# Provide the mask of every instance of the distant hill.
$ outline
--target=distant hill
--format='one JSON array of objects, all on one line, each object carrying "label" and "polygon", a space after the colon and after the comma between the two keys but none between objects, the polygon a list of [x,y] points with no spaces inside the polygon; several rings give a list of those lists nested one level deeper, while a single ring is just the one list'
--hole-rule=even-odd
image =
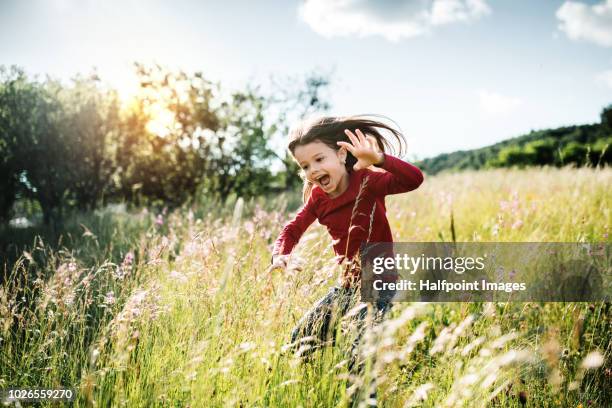
[{"label": "distant hill", "polygon": [[427,158],[417,162],[418,166],[429,174],[434,174],[444,171],[452,171],[498,167],[545,165],[561,166],[573,163],[578,166],[612,164],[612,104],[602,110],[600,124],[580,125],[535,131],[485,147],[471,150],[464,150],[442,154],[431,158]]}]

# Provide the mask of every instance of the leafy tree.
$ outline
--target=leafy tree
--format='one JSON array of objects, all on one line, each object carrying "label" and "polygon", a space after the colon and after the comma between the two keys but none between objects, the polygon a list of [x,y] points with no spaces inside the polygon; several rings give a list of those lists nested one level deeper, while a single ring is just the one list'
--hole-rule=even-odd
[{"label": "leafy tree", "polygon": [[15,113],[27,111],[27,106],[22,106],[28,103],[28,99],[19,94],[17,83],[23,79],[23,72],[14,67],[9,72],[5,67],[0,67],[0,222],[7,222],[11,215],[11,209],[16,198],[17,194],[19,179],[18,158],[15,151],[15,147],[18,143],[17,132],[18,125],[25,126],[17,120],[20,117]]},{"label": "leafy tree", "polygon": [[575,141],[572,141],[566,145],[562,149],[562,155],[564,163],[574,163],[580,166],[586,164],[587,152],[587,146]]},{"label": "leafy tree", "polygon": [[[96,75],[75,78],[68,85],[56,80],[31,80],[18,68],[0,68],[0,221],[7,222],[16,201],[22,199],[33,200],[42,211],[45,223],[57,224],[66,212],[74,208],[87,211],[113,200],[124,200],[138,204],[155,203],[177,206],[199,194],[216,195],[224,199],[233,193],[247,197],[270,192],[281,180],[283,189],[299,184],[296,166],[287,154],[279,155],[272,149],[271,142],[275,135],[286,137],[289,122],[329,107],[320,92],[329,82],[324,76],[308,76],[303,88],[293,88],[276,99],[263,95],[258,87],[250,87],[224,96],[219,85],[206,80],[201,73],[170,72],[162,67],[135,64],[140,83],[140,92],[127,108],[121,108],[116,92],[105,88]],[[287,171],[274,175],[271,170],[279,160]],[[279,114],[270,120],[273,109]]]},{"label": "leafy tree", "polygon": [[517,166],[522,167],[530,165],[535,164],[536,158],[535,154],[533,150],[527,150],[518,146],[512,145],[503,149],[499,152],[496,164],[499,166]]},{"label": "leafy tree", "polygon": [[113,175],[116,170],[112,157],[113,142],[117,140],[121,129],[119,114],[119,102],[116,92],[101,89],[97,75],[86,78],[78,77],[74,79],[71,87],[65,87],[58,83],[53,83],[62,107],[62,120],[58,124],[59,130],[66,142],[65,153],[69,155],[70,165],[68,169],[69,173],[63,176],[69,179],[70,198],[76,207],[83,210],[91,210],[97,207],[102,201],[105,194],[109,194]]},{"label": "leafy tree", "polygon": [[531,164],[540,165],[548,165],[555,164],[557,160],[555,152],[556,152],[556,142],[551,138],[546,138],[544,139],[532,141],[525,145],[524,154],[529,157],[532,162]]},{"label": "leafy tree", "polygon": [[247,197],[268,192],[271,181],[270,164],[275,155],[268,145],[267,132],[264,120],[265,99],[254,90],[234,93],[229,104],[223,104],[219,114],[221,120],[222,128],[213,139],[216,143],[212,148],[212,158],[207,175],[207,186],[209,191],[218,194],[224,199],[232,192]]},{"label": "leafy tree", "polygon": [[0,144],[2,150],[3,196],[1,203],[2,218],[7,219],[13,202],[19,197],[37,200],[42,210],[44,223],[57,223],[62,217],[66,210],[74,206],[83,209],[94,209],[108,186],[114,170],[107,149],[111,146],[110,137],[118,132],[118,107],[116,98],[111,98],[99,89],[97,77],[76,78],[71,86],[65,86],[60,82],[48,79],[43,83],[28,79],[24,72],[16,67],[9,70],[3,69],[0,90]]},{"label": "leafy tree", "polygon": [[[269,145],[270,130],[264,119],[268,103],[256,87],[224,95],[219,85],[206,80],[201,73],[171,72],[159,66],[148,66],[136,64],[141,83],[141,91],[136,104],[131,109],[126,118],[124,132],[117,153],[123,195],[133,200],[138,196],[172,205],[178,205],[190,199],[198,192],[215,195],[225,200],[231,192],[243,196],[259,195],[269,191],[271,180],[271,165],[275,157]],[[160,121],[159,117],[165,117],[166,121]]]},{"label": "leafy tree", "polygon": [[592,152],[592,163],[596,165],[605,164],[612,164],[612,136],[608,136],[608,137],[600,139],[593,145]]},{"label": "leafy tree", "polygon": [[58,101],[43,85],[28,80],[23,71],[14,67],[9,70],[2,69],[2,89],[0,97],[0,137],[7,155],[4,161],[8,177],[14,184],[6,190],[14,196],[3,201],[7,204],[19,195],[33,197],[39,201],[43,210],[45,224],[58,219],[62,212],[62,202],[66,189],[66,174],[69,161],[64,153],[66,145],[56,125],[61,121],[61,106]]},{"label": "leafy tree", "polygon": [[608,105],[602,109],[602,111],[600,115],[601,120],[601,124],[604,131],[609,134],[612,133],[612,104]]},{"label": "leafy tree", "polygon": [[210,151],[208,135],[217,131],[220,127],[218,118],[212,105],[216,87],[197,73],[191,76],[183,72],[174,73],[157,66],[135,65],[140,81],[140,93],[125,115],[123,122],[123,131],[117,144],[116,157],[120,194],[131,201],[137,201],[141,197],[154,201],[162,201],[170,205],[178,205],[193,196],[207,171]]},{"label": "leafy tree", "polygon": [[[198,191],[225,199],[231,192],[245,197],[263,194],[271,190],[280,178],[283,189],[295,186],[300,182],[295,162],[286,154],[280,155],[273,150],[271,141],[276,135],[286,137],[289,121],[329,108],[319,91],[329,83],[324,77],[312,75],[307,78],[303,87],[296,89],[296,81],[273,96],[264,96],[257,86],[225,95],[219,85],[205,80],[201,73],[170,72],[159,66],[146,66],[138,64],[137,69],[141,83],[141,95],[125,120],[124,134],[119,144],[117,158],[123,195],[133,200],[142,197],[177,205],[189,199]],[[271,169],[276,160],[280,160],[285,170],[273,177]],[[154,117],[162,112],[172,123],[159,123]],[[270,121],[271,111],[276,111],[275,119]]]}]

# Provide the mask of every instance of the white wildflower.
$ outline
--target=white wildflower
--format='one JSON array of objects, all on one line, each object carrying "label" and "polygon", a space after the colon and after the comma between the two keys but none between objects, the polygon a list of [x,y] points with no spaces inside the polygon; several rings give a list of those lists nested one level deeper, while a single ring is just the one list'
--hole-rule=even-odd
[{"label": "white wildflower", "polygon": [[600,367],[604,362],[604,356],[598,351],[593,351],[588,354],[584,359],[581,364],[582,369],[592,369]]}]

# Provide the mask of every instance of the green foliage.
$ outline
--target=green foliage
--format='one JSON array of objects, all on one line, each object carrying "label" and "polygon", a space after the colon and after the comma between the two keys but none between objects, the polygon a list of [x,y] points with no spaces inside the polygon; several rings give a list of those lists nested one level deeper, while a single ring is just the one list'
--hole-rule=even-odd
[{"label": "green foliage", "polygon": [[544,138],[544,139],[533,141],[529,143],[525,146],[525,151],[532,159],[532,163],[538,165],[543,165],[547,164],[554,163],[556,159],[555,156],[556,146],[556,142],[551,138]]},{"label": "green foliage", "polygon": [[521,136],[478,149],[441,154],[432,158],[421,160],[417,164],[428,173],[433,174],[445,171],[515,166],[519,167],[548,165],[557,166],[572,164],[579,166],[595,166],[612,164],[612,160],[609,150],[605,145],[610,145],[612,105],[610,105],[601,112],[601,124],[574,126],[537,131]]},{"label": "green foliage", "polygon": [[[59,130],[62,119],[62,109],[57,97],[41,84],[28,81],[24,73],[13,67],[10,71],[1,70],[2,84],[0,90],[0,133],[5,157],[4,161],[7,171],[7,177],[13,185],[7,188],[6,193],[14,196],[5,199],[6,203],[14,200],[20,195],[34,196],[43,206],[45,221],[50,221],[61,209],[61,203],[64,197],[69,170],[69,145]],[[7,218],[6,212],[2,217]],[[5,212],[11,208],[4,208]]]},{"label": "green foliage", "polygon": [[0,143],[2,147],[3,195],[0,217],[6,220],[10,215],[11,204],[18,198],[31,198],[39,202],[43,212],[45,223],[57,222],[67,208],[76,207],[83,209],[91,209],[97,206],[110,182],[114,170],[109,151],[112,139],[119,136],[118,104],[116,95],[101,89],[97,77],[83,78],[78,76],[69,87],[49,79],[44,82],[30,81],[22,71],[14,67],[9,70],[0,69]]},{"label": "green foliage", "polygon": [[67,172],[62,175],[67,185],[69,204],[82,210],[92,210],[102,203],[105,194],[109,193],[116,167],[112,155],[113,144],[119,139],[121,130],[119,101],[115,92],[101,89],[98,77],[93,76],[89,78],[76,77],[69,88],[57,82],[48,82],[47,85],[57,97],[61,107],[61,121],[57,124],[59,133],[65,144],[62,158],[67,159]]},{"label": "green foliage", "polygon": [[498,156],[498,161],[502,166],[508,164],[513,165],[517,165],[521,167],[528,165],[534,164],[535,158],[533,152],[528,151],[517,146],[510,146],[501,150]]},{"label": "green foliage", "polygon": [[[68,85],[52,79],[42,81],[31,79],[19,68],[0,68],[0,223],[10,220],[16,201],[33,200],[40,204],[46,224],[56,224],[68,210],[91,210],[112,201],[175,207],[203,195],[225,200],[231,194],[250,197],[295,187],[299,181],[295,165],[286,152],[280,156],[272,148],[271,140],[274,135],[287,135],[288,121],[329,107],[320,92],[329,83],[325,77],[314,74],[307,77],[303,84],[293,81],[293,87],[283,91],[281,96],[267,97],[255,86],[225,95],[220,86],[205,79],[202,73],[171,72],[159,66],[134,65],[141,85],[137,96],[128,104],[121,105],[116,92],[105,88],[97,76],[77,77]],[[275,175],[272,169],[279,163],[285,168]],[[269,111],[277,111],[275,118]]]},{"label": "green foliage", "polygon": [[562,148],[562,152],[563,162],[571,162],[575,163],[579,165],[583,165],[587,158],[587,147],[579,142],[572,141]]},{"label": "green foliage", "polygon": [[191,76],[183,72],[174,73],[168,72],[159,66],[149,67],[137,64],[136,68],[140,82],[140,93],[138,98],[129,108],[125,114],[122,134],[117,143],[116,158],[118,169],[116,176],[119,196],[131,202],[153,202],[160,201],[172,206],[179,205],[193,195],[204,178],[211,159],[210,153],[212,141],[206,138],[210,134],[214,135],[221,127],[219,117],[211,106],[216,86],[203,78],[199,72]]},{"label": "green foliage", "polygon": [[611,163],[608,147],[610,143],[609,139],[599,139],[594,145],[584,144],[577,141],[571,141],[562,147],[557,145],[554,140],[548,138],[531,142],[527,144],[522,148],[516,145],[512,145],[501,150],[497,158],[491,160],[488,164],[493,167],[500,167],[517,166],[522,167],[532,165],[554,165],[558,166],[566,164],[574,164],[578,166],[607,164]]},{"label": "green foliage", "polygon": [[600,115],[602,128],[608,133],[612,133],[612,104],[608,105],[602,109],[602,111]]},{"label": "green foliage", "polygon": [[272,175],[269,169],[274,155],[267,142],[267,131],[264,122],[265,99],[253,90],[248,90],[243,93],[233,93],[231,103],[222,105],[219,115],[223,131],[216,134],[215,143],[212,147],[212,155],[219,158],[211,163],[204,186],[208,192],[218,194],[225,199],[232,191],[241,196],[252,197],[267,191]]},{"label": "green foliage", "polygon": [[496,158],[492,159],[487,162],[487,166],[492,167],[500,167],[515,166],[522,167],[535,165],[560,164],[560,159],[557,153],[557,145],[554,139],[548,137],[541,139],[532,141],[526,144],[522,147],[518,145],[513,144],[503,148],[499,152]]}]

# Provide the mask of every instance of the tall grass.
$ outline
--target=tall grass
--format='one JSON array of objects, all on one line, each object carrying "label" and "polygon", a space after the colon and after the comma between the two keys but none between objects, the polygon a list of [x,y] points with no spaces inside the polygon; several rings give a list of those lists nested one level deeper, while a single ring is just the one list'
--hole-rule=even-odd
[{"label": "tall grass", "polygon": [[[335,345],[315,352],[315,358],[303,364],[288,351],[289,333],[304,312],[337,281],[339,269],[333,260],[331,241],[323,227],[315,225],[303,236],[285,272],[266,273],[273,241],[289,216],[285,197],[279,202],[232,201],[228,208],[194,207],[172,212],[104,212],[79,218],[70,245],[54,250],[40,238],[20,256],[0,286],[0,387],[72,387],[78,390],[75,406],[223,406],[292,407],[349,406],[352,400],[365,407],[370,383],[378,388],[378,403],[384,406],[605,406],[611,399],[611,310],[606,303],[496,303],[396,304],[384,322],[367,331],[361,352],[367,367],[362,379],[347,371],[353,321],[348,315],[337,328],[340,340]],[[388,216],[397,241],[456,241],[556,241],[609,242],[612,169],[545,168],[526,170],[496,170],[432,176],[415,192],[387,198]]]}]

